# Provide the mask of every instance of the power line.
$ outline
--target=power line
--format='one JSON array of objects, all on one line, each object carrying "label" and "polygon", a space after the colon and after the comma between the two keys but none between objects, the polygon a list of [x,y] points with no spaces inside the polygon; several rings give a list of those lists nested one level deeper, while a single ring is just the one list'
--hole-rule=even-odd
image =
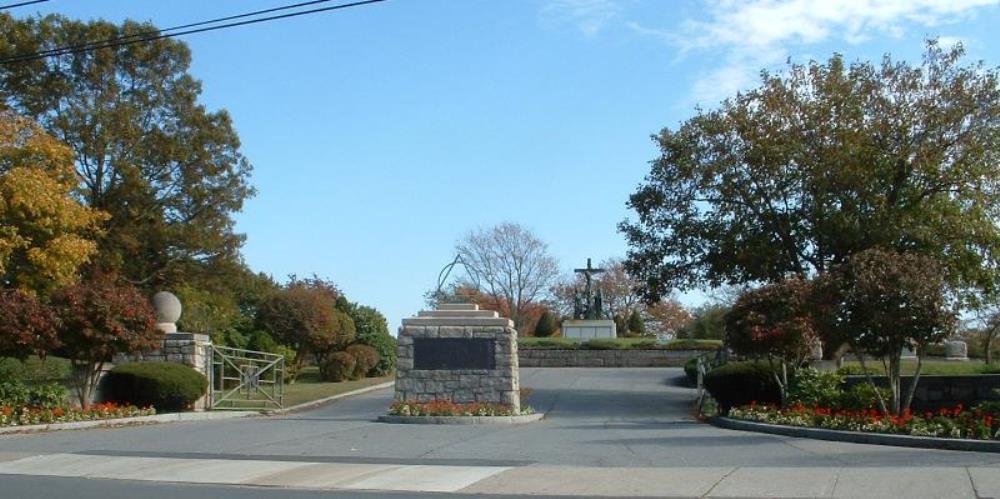
[{"label": "power line", "polygon": [[[39,58],[87,50],[97,46],[124,40],[162,34],[168,32],[226,21],[254,16],[262,14],[291,9],[324,3],[328,3],[335,0],[313,0],[304,2],[224,17],[166,28],[146,31],[119,37],[115,37],[56,48],[9,58],[11,62],[17,62],[23,57],[29,56]],[[6,58],[0,62],[7,62]]]},{"label": "power line", "polygon": [[231,20],[255,16],[263,13],[267,13],[323,3],[327,3],[333,0],[315,0],[306,2],[220,18],[177,26],[160,30],[153,30],[126,36],[81,44],[67,46],[0,59],[0,64],[6,64],[18,62],[25,62],[55,56],[121,46],[190,34],[199,33],[300,16],[338,10],[383,2],[387,0],[362,0],[349,3],[265,17],[194,29],[185,29]]},{"label": "power line", "polygon": [[0,6],[0,10],[8,9],[23,6],[46,2],[50,0],[33,0],[29,1]]}]

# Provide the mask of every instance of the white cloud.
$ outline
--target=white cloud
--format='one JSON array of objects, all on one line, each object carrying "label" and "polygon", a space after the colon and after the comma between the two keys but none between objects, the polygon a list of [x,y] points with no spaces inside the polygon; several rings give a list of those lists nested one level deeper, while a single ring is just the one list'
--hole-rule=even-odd
[{"label": "white cloud", "polygon": [[621,15],[621,6],[616,0],[549,0],[542,8],[543,21],[559,24],[564,23],[570,23],[587,36],[594,36],[610,23]]},{"label": "white cloud", "polygon": [[[927,28],[959,21],[982,7],[999,4],[1000,0],[832,0],[826,1],[804,0],[710,0],[707,5],[707,15],[699,19],[684,19],[676,30],[660,30],[634,23],[627,24],[636,33],[661,39],[679,48],[684,55],[709,53],[717,56],[720,62],[700,76],[693,89],[693,99],[704,104],[713,104],[754,83],[759,70],[779,63],[788,57],[791,47],[801,48],[813,44],[833,40],[856,44],[875,36],[901,37],[914,25]],[[958,42],[957,37],[942,37],[941,42],[948,45]]]}]

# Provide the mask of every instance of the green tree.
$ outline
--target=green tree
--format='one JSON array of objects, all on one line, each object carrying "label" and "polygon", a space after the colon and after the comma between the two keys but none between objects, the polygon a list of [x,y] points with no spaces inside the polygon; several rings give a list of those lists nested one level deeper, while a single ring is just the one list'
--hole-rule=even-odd
[{"label": "green tree", "polygon": [[708,339],[717,339],[722,340],[725,336],[725,316],[729,309],[728,306],[720,304],[707,304],[697,308],[693,312],[693,318],[680,327],[677,332],[677,338]]},{"label": "green tree", "polygon": [[644,183],[628,202],[639,217],[620,225],[630,247],[626,268],[641,281],[647,300],[664,296],[676,289],[710,285],[778,282],[790,274],[807,275],[826,272],[867,248],[884,247],[931,256],[943,264],[949,281],[963,290],[995,290],[1000,249],[1000,233],[995,222],[1000,214],[1000,164],[995,155],[1000,146],[1000,90],[997,70],[978,64],[962,65],[963,47],[944,49],[931,40],[919,66],[885,57],[880,63],[847,62],[838,54],[825,61],[791,66],[785,75],[762,74],[762,85],[723,102],[718,109],[700,111],[675,130],[665,129],[654,138],[661,151]]},{"label": "green tree", "polygon": [[634,309],[629,316],[628,321],[628,330],[632,335],[645,336],[646,332],[645,322],[637,309]]},{"label": "green tree", "polygon": [[52,295],[52,303],[59,319],[58,324],[59,354],[71,360],[74,368],[74,385],[82,407],[88,408],[105,363],[113,360],[116,355],[144,353],[159,347],[164,334],[155,328],[155,314],[148,298],[132,285],[122,282],[113,275],[100,274],[59,290]]},{"label": "green tree", "polygon": [[[253,192],[248,183],[251,167],[241,153],[239,140],[226,111],[208,111],[198,100],[202,84],[188,73],[191,55],[185,43],[168,38],[0,66],[0,98],[6,106],[39,122],[46,131],[72,148],[83,201],[111,215],[98,242],[100,267],[118,270],[123,277],[150,290],[188,281],[202,269],[237,260],[243,236],[234,232],[233,214]],[[152,24],[126,21],[120,25],[101,20],[80,22],[57,15],[19,19],[0,13],[0,56],[9,57],[40,50],[156,31]]]},{"label": "green tree", "polygon": [[557,331],[558,327],[557,321],[555,315],[550,310],[545,309],[539,318],[534,330],[534,336],[539,337],[550,337]]},{"label": "green tree", "polygon": [[396,339],[390,334],[386,318],[377,310],[372,307],[352,303],[348,308],[348,313],[352,320],[355,328],[355,342],[375,348],[379,355],[379,360],[371,369],[367,375],[374,376],[384,376],[392,373],[395,368],[397,355],[396,349],[397,345]]},{"label": "green tree", "polygon": [[[929,257],[874,248],[857,254],[838,272],[843,292],[838,317],[840,326],[862,366],[865,367],[865,353],[881,360],[889,381],[890,399],[888,403],[879,395],[880,405],[886,414],[899,414],[910,406],[921,372],[922,360],[928,345],[942,341],[953,332],[957,322],[957,313],[949,297],[947,281],[940,264]],[[908,391],[904,394],[901,379],[902,351],[909,346],[917,347],[917,364]],[[868,376],[869,383],[874,387],[874,381]]]}]

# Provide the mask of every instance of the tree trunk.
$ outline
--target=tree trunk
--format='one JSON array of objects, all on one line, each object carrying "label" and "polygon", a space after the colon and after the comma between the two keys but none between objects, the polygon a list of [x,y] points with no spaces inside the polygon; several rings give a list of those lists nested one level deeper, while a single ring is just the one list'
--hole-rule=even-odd
[{"label": "tree trunk", "polygon": [[893,353],[889,360],[889,368],[887,373],[889,380],[892,398],[892,415],[900,415],[901,397],[901,352],[897,353]]},{"label": "tree trunk", "polygon": [[859,349],[852,347],[865,375],[867,381],[872,388],[876,392],[876,397],[883,414],[889,415],[888,408],[881,391],[875,383],[870,373],[867,368],[863,355]]}]

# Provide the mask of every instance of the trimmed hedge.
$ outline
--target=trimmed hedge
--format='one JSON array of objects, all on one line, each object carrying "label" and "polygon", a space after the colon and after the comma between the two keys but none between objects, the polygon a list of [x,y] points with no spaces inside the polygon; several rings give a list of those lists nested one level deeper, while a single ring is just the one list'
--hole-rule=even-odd
[{"label": "trimmed hedge", "polygon": [[727,414],[730,408],[749,404],[753,402],[761,404],[781,404],[781,398],[780,389],[774,376],[774,371],[767,363],[759,362],[732,362],[718,367],[708,372],[703,379],[705,387],[717,403],[722,414]]},{"label": "trimmed hedge", "polygon": [[206,393],[208,382],[205,376],[189,366],[170,362],[137,362],[117,366],[108,373],[103,382],[105,398],[118,403],[140,407],[154,407],[158,412],[187,410],[192,408],[193,404]]},{"label": "trimmed hedge", "polygon": [[353,355],[345,351],[331,353],[325,361],[320,370],[321,378],[325,381],[341,382],[352,378],[358,361]]},{"label": "trimmed hedge", "polygon": [[618,350],[637,349],[660,350],[701,350],[712,351],[721,348],[722,344],[721,340],[706,340],[686,339],[672,340],[665,343],[659,343],[653,338],[597,338],[581,342],[561,337],[552,338],[522,337],[518,339],[518,349],[541,349],[574,350],[582,349],[591,350]]},{"label": "trimmed hedge", "polygon": [[360,344],[355,344],[347,347],[345,351],[353,356],[356,362],[354,369],[351,375],[351,379],[364,379],[368,374],[379,362],[379,354],[377,350],[371,346]]}]

